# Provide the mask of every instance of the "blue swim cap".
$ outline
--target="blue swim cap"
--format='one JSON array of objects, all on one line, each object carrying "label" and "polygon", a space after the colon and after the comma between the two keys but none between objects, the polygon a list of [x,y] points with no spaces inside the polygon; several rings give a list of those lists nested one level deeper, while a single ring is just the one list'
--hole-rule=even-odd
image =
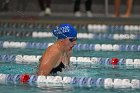
[{"label": "blue swim cap", "polygon": [[52,30],[52,31],[54,35],[55,36],[59,39],[64,39],[68,37],[74,38],[77,37],[77,31],[76,30],[72,25],[68,24],[60,24],[59,26]]}]

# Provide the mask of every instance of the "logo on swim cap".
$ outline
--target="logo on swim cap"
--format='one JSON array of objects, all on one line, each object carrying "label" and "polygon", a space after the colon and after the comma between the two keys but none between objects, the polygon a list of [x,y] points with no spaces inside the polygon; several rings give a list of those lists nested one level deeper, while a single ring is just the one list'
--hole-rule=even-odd
[{"label": "logo on swim cap", "polygon": [[60,24],[59,26],[52,30],[52,31],[54,35],[55,36],[59,39],[64,39],[68,37],[77,37],[77,31],[76,30],[72,25],[68,24]]}]

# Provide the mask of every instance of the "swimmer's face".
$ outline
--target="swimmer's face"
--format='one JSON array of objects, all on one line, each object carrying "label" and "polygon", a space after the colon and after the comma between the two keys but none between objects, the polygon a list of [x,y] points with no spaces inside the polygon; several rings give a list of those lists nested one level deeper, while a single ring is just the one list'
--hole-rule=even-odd
[{"label": "swimmer's face", "polygon": [[65,39],[66,41],[66,50],[71,51],[69,50],[73,50],[72,49],[77,43],[77,38],[67,38]]}]

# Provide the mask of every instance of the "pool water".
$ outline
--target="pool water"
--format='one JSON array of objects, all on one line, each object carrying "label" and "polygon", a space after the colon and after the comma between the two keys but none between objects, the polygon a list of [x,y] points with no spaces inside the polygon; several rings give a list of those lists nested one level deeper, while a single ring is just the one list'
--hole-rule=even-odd
[{"label": "pool water", "polygon": [[[65,87],[55,87],[41,88],[33,87],[26,85],[0,85],[0,87],[1,93],[26,93],[55,93],[53,92],[62,93],[79,93],[77,92],[84,93],[94,93],[92,92],[99,93],[139,93],[140,91],[139,89],[130,89],[132,88],[124,89],[116,89],[112,88],[110,89],[106,89],[102,87],[94,87],[74,86],[70,85]],[[132,79],[139,79],[140,75],[139,73],[140,69],[140,68],[136,68],[138,69],[123,67],[115,68],[99,66],[92,67],[81,65],[80,67],[80,65],[76,67],[73,64],[72,67],[68,70],[63,71],[65,72],[58,73],[58,75],[63,76],[69,76],[73,77],[75,76],[80,77],[84,77],[103,78],[113,78]],[[140,59],[140,52],[126,51],[114,51],[116,52],[110,51],[98,51],[80,50],[82,51],[73,50],[73,56],[78,57],[80,56],[85,57],[93,57],[110,58],[114,57],[119,58],[123,58]],[[0,73],[9,74],[22,74],[26,73],[30,74],[34,74],[36,73],[38,64],[37,63],[31,64],[17,64],[13,62],[9,63],[1,62],[0,65]],[[30,49],[10,48],[1,48],[0,50],[0,54],[5,54],[18,55],[18,54],[23,55],[42,55],[44,51],[44,49]],[[82,43],[91,44],[89,43],[96,44],[135,44],[139,45],[140,44],[139,40],[120,40],[122,41],[116,40],[101,40],[95,39],[97,40],[85,39],[78,39],[77,41],[78,43]],[[22,38],[11,36],[1,36],[0,39],[2,41],[17,41],[22,42],[20,41],[31,42],[48,42],[46,43],[54,42],[56,39],[54,37],[50,38],[26,38]]]}]

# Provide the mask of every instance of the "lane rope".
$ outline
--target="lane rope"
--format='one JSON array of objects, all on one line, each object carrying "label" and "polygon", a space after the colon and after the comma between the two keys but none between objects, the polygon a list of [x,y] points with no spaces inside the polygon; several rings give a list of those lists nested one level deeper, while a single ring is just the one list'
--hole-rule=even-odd
[{"label": "lane rope", "polygon": [[[130,59],[119,58],[121,59],[117,58],[108,58],[92,57],[71,57],[70,60],[72,64],[76,66],[83,65],[91,67],[94,66],[107,66],[112,65],[121,66],[119,67],[124,66],[128,68],[140,68],[140,59],[134,59],[128,58]],[[41,58],[41,55],[0,55],[0,60],[2,64],[4,62],[9,63],[25,64],[29,64],[38,63],[40,58]]]},{"label": "lane rope", "polygon": [[55,87],[53,86],[58,87],[56,86],[61,87],[69,86],[74,87],[76,86],[81,87],[90,87],[92,88],[97,87],[108,89],[112,88],[117,89],[127,88],[138,89],[140,88],[140,80],[138,79],[126,79],[114,78],[116,79],[110,78],[100,78],[84,77],[73,77],[63,76],[65,77],[59,76],[40,76],[25,74],[20,74],[22,75],[18,74],[14,75],[10,74],[2,74],[1,72],[0,77],[0,84],[9,85],[22,85],[27,84],[31,86],[40,87],[40,88],[43,87],[43,88],[48,87]]},{"label": "lane rope", "polygon": [[[98,24],[81,24],[77,25],[74,25],[77,29],[81,31],[83,30],[85,30],[83,31],[88,30],[88,32],[101,33],[140,33],[140,26],[138,25],[130,25],[132,24],[128,25],[127,24],[125,25],[116,25],[118,24],[114,25]],[[32,31],[35,30],[43,30],[45,33],[45,31],[49,31],[53,28],[57,26],[57,24],[46,24],[34,23],[36,24],[30,23],[13,23],[1,22],[0,25],[0,30],[3,30],[8,29],[6,30],[12,29],[19,30],[19,29]]]},{"label": "lane rope", "polygon": [[[140,39],[140,35],[136,34],[106,34],[102,33],[98,34],[88,33],[78,33],[77,36],[77,38],[84,39],[104,39],[119,40],[139,40]],[[50,32],[33,32],[21,31],[23,32],[19,31],[0,31],[0,36],[12,36],[21,37],[25,37],[40,38],[48,38],[53,37],[52,33]]]},{"label": "lane rope", "polygon": [[[101,51],[140,51],[140,45],[133,44],[129,45],[131,44],[79,44],[81,43],[77,44],[74,48],[74,50],[80,51],[85,50]],[[0,48],[21,48],[25,49],[29,48],[38,49],[45,49],[49,46],[53,44],[53,43],[37,42],[22,42],[6,41],[0,41]]]}]

